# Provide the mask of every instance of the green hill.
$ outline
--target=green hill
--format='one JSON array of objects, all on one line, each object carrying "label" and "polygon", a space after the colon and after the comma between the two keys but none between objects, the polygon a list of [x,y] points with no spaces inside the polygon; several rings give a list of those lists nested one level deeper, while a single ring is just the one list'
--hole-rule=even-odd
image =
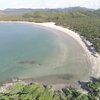
[{"label": "green hill", "polygon": [[96,10],[95,9],[94,13],[100,16],[100,9]]}]

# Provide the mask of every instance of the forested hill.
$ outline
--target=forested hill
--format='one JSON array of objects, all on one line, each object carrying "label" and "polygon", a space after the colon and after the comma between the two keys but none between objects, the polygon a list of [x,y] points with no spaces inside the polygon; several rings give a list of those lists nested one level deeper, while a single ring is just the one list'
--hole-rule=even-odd
[{"label": "forested hill", "polygon": [[38,9],[24,8],[17,9],[13,8],[9,8],[2,10],[1,11],[6,14],[18,14],[31,13],[38,11],[52,12],[62,12],[75,11],[80,10],[81,11],[85,11],[89,10],[90,11],[95,11],[92,9],[90,9],[82,7],[71,7],[67,8],[62,8],[52,9],[46,8],[48,9]]},{"label": "forested hill", "polygon": [[96,10],[95,9],[94,13],[100,16],[100,9]]},{"label": "forested hill", "polygon": [[1,11],[3,13],[0,13],[0,20],[11,21],[22,21],[39,22],[56,22],[57,25],[62,25],[62,26],[70,28],[72,30],[76,31],[81,35],[85,37],[86,37],[86,39],[90,41],[93,45],[90,45],[96,48],[94,49],[98,52],[100,52],[100,9],[97,10],[85,8],[77,7],[72,7],[70,8],[66,8],[60,9],[62,8],[54,9],[8,9]]}]

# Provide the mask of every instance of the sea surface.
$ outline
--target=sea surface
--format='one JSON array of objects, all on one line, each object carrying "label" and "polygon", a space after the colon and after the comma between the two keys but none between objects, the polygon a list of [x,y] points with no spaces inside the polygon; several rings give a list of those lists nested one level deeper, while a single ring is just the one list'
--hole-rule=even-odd
[{"label": "sea surface", "polygon": [[91,65],[89,60],[84,50],[78,42],[71,37],[64,33],[57,30],[52,29],[34,25],[22,23],[0,23],[0,82],[5,81],[11,79],[15,77],[18,77],[22,79],[32,78],[35,80],[50,83],[62,83],[68,81],[76,81],[85,79],[89,78],[89,76],[91,69]]}]

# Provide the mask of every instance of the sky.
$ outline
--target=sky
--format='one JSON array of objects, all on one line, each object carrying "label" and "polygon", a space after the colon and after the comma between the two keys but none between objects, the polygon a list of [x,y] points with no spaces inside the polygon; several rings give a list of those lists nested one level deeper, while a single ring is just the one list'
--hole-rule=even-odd
[{"label": "sky", "polygon": [[79,6],[88,8],[99,9],[100,7],[100,0],[0,0],[0,9],[13,8],[61,8],[72,7]]}]

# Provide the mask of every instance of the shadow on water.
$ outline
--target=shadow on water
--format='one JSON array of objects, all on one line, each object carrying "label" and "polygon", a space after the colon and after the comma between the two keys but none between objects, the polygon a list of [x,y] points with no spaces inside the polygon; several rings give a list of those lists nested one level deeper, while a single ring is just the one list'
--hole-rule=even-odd
[{"label": "shadow on water", "polygon": [[41,64],[34,60],[25,60],[27,61],[22,61],[16,62],[23,65],[31,65],[36,64],[40,66],[41,66]]},{"label": "shadow on water", "polygon": [[56,79],[69,80],[73,79],[75,76],[71,74],[65,74],[61,75],[58,74],[54,75],[50,75],[37,78],[38,79],[44,79],[42,80],[47,79],[47,80],[50,79],[48,80],[52,79]]},{"label": "shadow on water", "polygon": [[[8,83],[11,83],[20,81],[20,80],[25,82],[28,83],[41,82],[41,80],[44,85],[46,81],[47,82],[51,82],[50,84],[53,82],[51,81],[55,81],[56,84],[59,80],[71,81],[70,80],[74,78],[74,75],[69,74],[65,74],[63,75],[53,75],[45,76],[34,78],[25,78],[13,77],[8,79],[8,80],[0,82],[0,85]],[[56,83],[56,81],[57,81],[57,82]]]}]

